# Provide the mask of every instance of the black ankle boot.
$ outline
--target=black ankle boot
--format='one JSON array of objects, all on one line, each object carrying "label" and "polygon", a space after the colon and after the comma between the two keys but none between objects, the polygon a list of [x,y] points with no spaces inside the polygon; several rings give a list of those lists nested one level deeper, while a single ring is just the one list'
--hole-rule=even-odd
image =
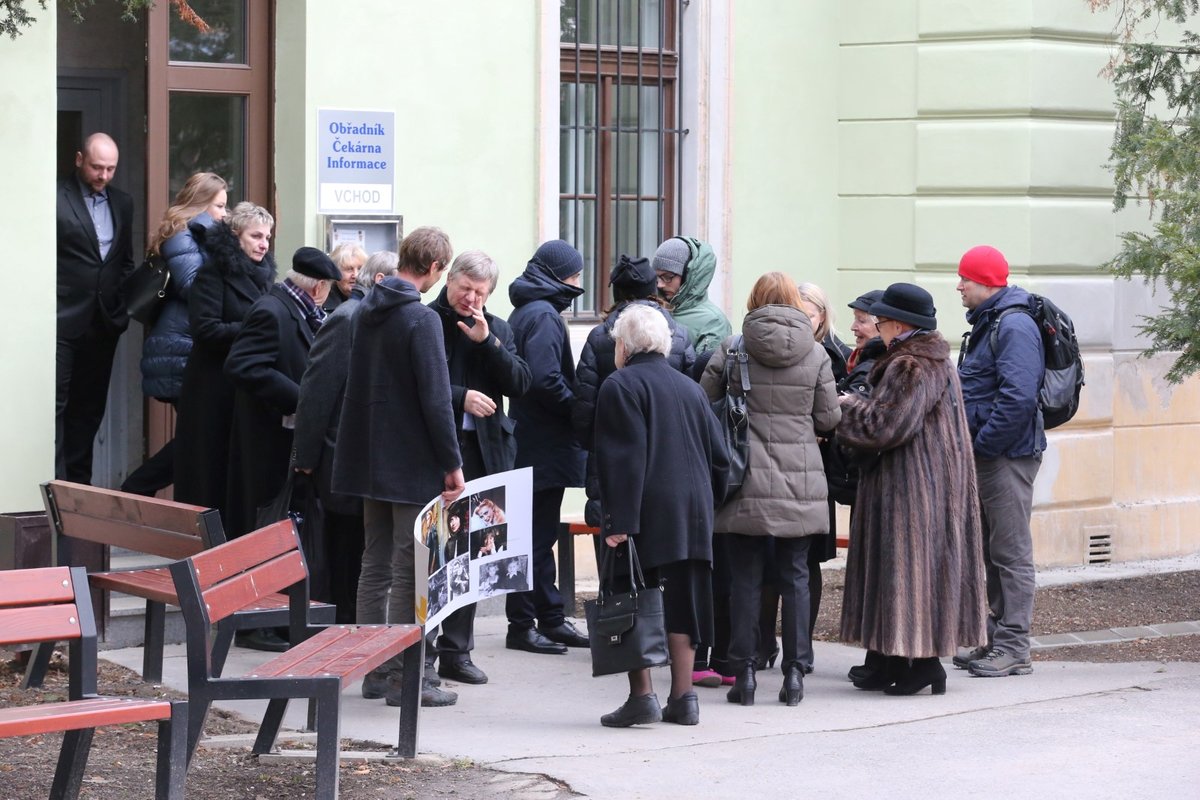
[{"label": "black ankle boot", "polygon": [[727,692],[727,700],[732,703],[739,703],[744,706],[754,706],[754,697],[756,689],[756,683],[755,668],[753,664],[747,664],[737,676],[733,687]]},{"label": "black ankle boot", "polygon": [[877,651],[867,650],[864,663],[851,668],[848,673],[848,679],[853,682],[857,681],[861,681],[867,678],[873,673],[882,669],[887,658]]},{"label": "black ankle boot", "polygon": [[890,686],[884,689],[885,693],[891,695],[912,695],[918,693],[927,686],[931,687],[931,694],[936,695],[944,694],[946,689],[946,673],[938,658],[932,658],[914,659],[910,668]]},{"label": "black ankle boot", "polygon": [[908,659],[896,656],[884,656],[880,654],[883,661],[882,666],[869,674],[866,678],[852,682],[855,687],[863,690],[872,691],[883,690],[905,677],[909,670]]},{"label": "black ankle boot", "polygon": [[784,681],[779,693],[779,700],[790,707],[798,705],[804,695],[802,668],[798,663],[793,663],[786,668],[784,675]]}]

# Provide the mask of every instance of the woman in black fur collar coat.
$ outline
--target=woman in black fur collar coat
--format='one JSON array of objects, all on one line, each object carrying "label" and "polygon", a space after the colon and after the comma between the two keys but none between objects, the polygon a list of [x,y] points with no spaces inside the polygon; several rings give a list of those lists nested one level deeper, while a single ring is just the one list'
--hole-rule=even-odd
[{"label": "woman in black fur collar coat", "polygon": [[914,694],[929,685],[935,695],[945,692],[945,672],[938,657],[954,655],[958,646],[977,646],[985,640],[986,601],[978,498],[971,447],[957,375],[949,359],[950,347],[936,329],[935,308],[928,292],[912,284],[893,284],[871,309],[888,350],[870,371],[871,397],[849,394],[841,397],[843,414],[838,436],[845,446],[879,454],[873,464],[862,469],[852,522],[841,623],[841,638],[888,656],[883,666],[854,684],[861,689],[882,689],[889,694]]},{"label": "woman in black fur collar coat", "polygon": [[205,232],[202,244],[209,257],[197,272],[188,299],[189,321],[193,347],[185,368],[179,401],[176,431],[175,500],[222,510],[222,518],[227,520],[226,496],[230,433],[233,419],[234,387],[224,374],[224,362],[251,306],[272,287],[277,266],[268,249],[274,220],[267,209],[245,202],[239,204],[228,218]]}]

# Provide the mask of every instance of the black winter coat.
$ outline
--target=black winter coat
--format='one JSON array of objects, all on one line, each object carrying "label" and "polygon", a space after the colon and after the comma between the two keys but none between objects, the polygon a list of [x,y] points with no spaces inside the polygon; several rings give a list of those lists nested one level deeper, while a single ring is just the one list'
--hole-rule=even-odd
[{"label": "black winter coat", "polygon": [[447,301],[445,288],[430,305],[441,320],[449,374],[454,416],[457,429],[461,431],[464,421],[464,400],[468,389],[485,393],[496,405],[496,411],[491,416],[473,418],[486,474],[490,475],[513,469],[516,459],[517,447],[513,422],[504,411],[504,397],[514,398],[522,396],[529,388],[531,377],[529,366],[517,355],[512,331],[507,322],[483,311],[491,336],[480,345],[472,341],[456,326],[459,321],[470,322],[459,315]]},{"label": "black winter coat", "polygon": [[331,485],[335,447],[344,391],[349,369],[352,315],[364,295],[363,290],[356,286],[352,291],[351,297],[340,304],[335,312],[329,315],[315,337],[301,382],[294,429],[292,461],[294,467],[313,470],[320,496],[325,508],[334,512],[349,515],[362,513],[362,500],[332,492]]},{"label": "black winter coat", "polygon": [[388,502],[424,505],[443,491],[445,475],[461,467],[441,325],[437,313],[421,304],[421,294],[413,284],[396,275],[380,281],[360,304],[353,317],[350,363],[334,458],[333,491]]},{"label": "black winter coat", "polygon": [[142,387],[144,395],[166,401],[176,399],[181,395],[184,370],[192,348],[188,303],[188,297],[196,276],[205,259],[205,253],[199,242],[205,231],[217,223],[207,213],[203,212],[190,221],[187,226],[159,245],[159,251],[169,270],[168,292],[158,317],[144,340],[141,359]]},{"label": "black winter coat", "polygon": [[630,358],[625,367],[613,373],[601,386],[597,404],[595,440],[603,516],[603,535],[625,534],[634,535],[642,566],[654,567],[690,559],[712,561],[712,535],[715,505],[724,498],[729,461],[722,433],[705,394],[696,383],[673,368],[661,354],[638,353]]},{"label": "black winter coat", "polygon": [[225,360],[251,306],[271,288],[275,273],[275,261],[270,253],[259,263],[253,262],[242,250],[236,236],[226,224],[219,223],[203,235],[201,243],[209,257],[196,274],[187,300],[193,347],[185,368],[177,412],[174,498],[178,501],[225,510],[230,431],[232,426],[234,388],[223,372]]},{"label": "black winter coat", "polygon": [[276,285],[251,308],[226,360],[225,373],[235,388],[234,418],[231,430],[226,528],[230,536],[240,535],[255,529],[257,508],[268,503],[279,493],[287,476],[292,446],[292,426],[299,396],[299,384],[304,372],[314,335],[299,304],[282,285]]},{"label": "black winter coat", "polygon": [[615,307],[604,320],[590,331],[582,351],[577,369],[577,387],[575,403],[572,408],[572,423],[577,439],[588,453],[586,476],[587,503],[585,507],[585,521],[592,526],[599,526],[601,519],[599,481],[596,472],[594,445],[595,408],[599,390],[606,378],[616,371],[615,356],[615,342],[610,334],[622,312],[634,303],[651,307],[661,312],[667,320],[671,331],[671,352],[667,360],[673,368],[690,376],[696,357],[686,329],[676,324],[668,311],[657,303],[645,300],[623,302]]},{"label": "black winter coat", "polygon": [[576,376],[567,327],[561,315],[583,291],[557,279],[547,268],[531,261],[523,274],[510,285],[509,293],[514,309],[508,320],[513,332],[517,353],[529,366],[531,373],[530,389],[522,396],[511,401],[510,413],[516,425],[517,467],[532,467],[534,471],[533,490],[537,491],[553,488],[583,486],[586,454],[576,439],[571,424],[571,409],[575,400]]}]

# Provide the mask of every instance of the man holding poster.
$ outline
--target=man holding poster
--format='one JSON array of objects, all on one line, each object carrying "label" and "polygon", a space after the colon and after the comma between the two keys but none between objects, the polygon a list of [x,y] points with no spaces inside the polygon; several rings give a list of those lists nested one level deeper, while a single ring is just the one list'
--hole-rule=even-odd
[{"label": "man holding poster", "polygon": [[[505,413],[504,399],[522,396],[530,384],[530,367],[517,355],[511,330],[505,321],[485,312],[484,305],[498,282],[498,266],[482,251],[474,250],[461,253],[453,262],[444,289],[430,306],[441,318],[456,429],[465,478],[471,480],[513,469],[517,450],[512,425]],[[468,684],[484,684],[488,679],[485,673],[471,661],[475,604],[469,604],[451,613],[444,621],[437,642],[427,642],[426,661],[431,665],[436,657],[440,677]],[[483,497],[470,516],[457,509],[447,515],[447,526],[455,545],[445,547],[460,556],[460,536],[468,552],[471,520],[484,513],[492,526],[504,522],[502,511],[498,520],[495,502]],[[494,552],[496,538],[493,534],[487,541]]]},{"label": "man holding poster", "polygon": [[[358,624],[415,623],[414,523],[429,498],[439,494],[449,504],[463,492],[464,482],[439,315],[421,304],[421,295],[437,284],[453,253],[447,235],[437,228],[423,227],[413,231],[401,242],[397,275],[383,279],[359,305],[352,322],[353,345],[340,420],[333,469],[332,491],[363,498],[365,545],[357,602]],[[367,699],[385,697],[388,705],[401,705],[399,657],[364,677],[362,692]],[[441,690],[427,674],[422,687],[422,706],[451,706],[458,699],[454,693]]]}]

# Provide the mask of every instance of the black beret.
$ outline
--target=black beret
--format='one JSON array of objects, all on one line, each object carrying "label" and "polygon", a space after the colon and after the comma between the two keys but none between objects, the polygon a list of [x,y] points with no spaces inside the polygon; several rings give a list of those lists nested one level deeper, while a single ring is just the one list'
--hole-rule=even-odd
[{"label": "black beret", "polygon": [[293,270],[300,274],[319,280],[329,280],[338,281],[342,279],[341,272],[328,256],[323,252],[316,248],[306,246],[298,249],[293,256],[292,263]]}]

